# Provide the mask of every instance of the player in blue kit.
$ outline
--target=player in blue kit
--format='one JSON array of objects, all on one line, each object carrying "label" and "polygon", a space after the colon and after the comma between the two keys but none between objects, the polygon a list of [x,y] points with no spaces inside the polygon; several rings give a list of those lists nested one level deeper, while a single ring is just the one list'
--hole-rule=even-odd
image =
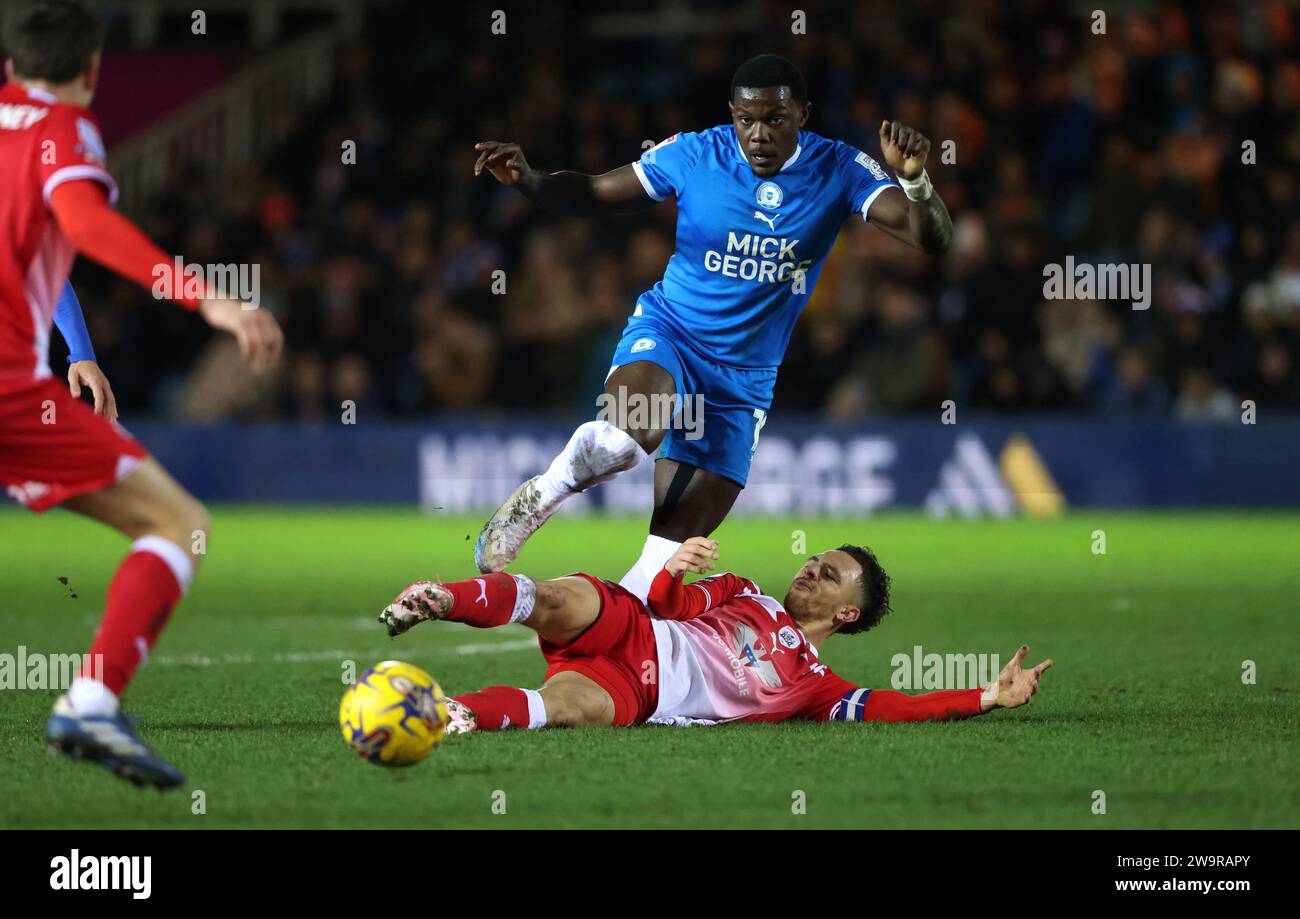
[{"label": "player in blue kit", "polygon": [[633,163],[596,177],[568,171],[546,173],[531,169],[517,143],[477,143],[476,175],[485,170],[548,210],[570,215],[597,215],[641,209],[672,196],[678,207],[675,251],[660,282],[639,297],[614,356],[602,399],[602,418],[581,425],[547,470],[522,484],[483,527],[474,555],[481,572],[502,570],[516,558],[524,543],[567,498],[634,467],[642,452],[656,452],[654,510],[643,554],[621,584],[644,599],[652,579],[687,537],[714,532],[744,487],[792,330],[845,219],[856,214],[891,235],[931,254],[945,251],[952,236],[952,220],[924,170],[931,141],[908,126],[885,120],[879,130],[882,153],[897,182],[867,153],[803,129],[811,110],[801,75],[791,62],[771,54],[744,62],[733,77],[730,103],[732,124],[670,136]]}]

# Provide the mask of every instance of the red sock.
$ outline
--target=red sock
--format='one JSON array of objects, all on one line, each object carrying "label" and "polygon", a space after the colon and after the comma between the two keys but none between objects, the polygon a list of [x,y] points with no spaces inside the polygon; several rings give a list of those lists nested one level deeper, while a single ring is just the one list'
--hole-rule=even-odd
[{"label": "red sock", "polygon": [[[182,594],[182,585],[170,564],[153,551],[139,549],[138,542],[119,567],[108,589],[104,614],[82,671],[83,676],[101,679],[113,693],[120,695],[155,643]],[[174,556],[185,551],[168,542]],[[102,666],[102,674],[95,671]]]},{"label": "red sock", "polygon": [[534,592],[531,581],[525,578],[520,579],[525,582],[525,596],[519,597],[519,584],[513,576],[502,571],[467,580],[447,583],[442,585],[453,594],[454,601],[450,611],[446,615],[446,619],[465,623],[477,628],[488,628],[503,625],[512,621],[512,616],[518,611],[522,620],[531,612]]},{"label": "red sock", "polygon": [[474,693],[451,697],[475,713],[477,730],[499,730],[509,727],[529,727],[530,719],[527,695],[523,690],[505,685],[486,688]]}]

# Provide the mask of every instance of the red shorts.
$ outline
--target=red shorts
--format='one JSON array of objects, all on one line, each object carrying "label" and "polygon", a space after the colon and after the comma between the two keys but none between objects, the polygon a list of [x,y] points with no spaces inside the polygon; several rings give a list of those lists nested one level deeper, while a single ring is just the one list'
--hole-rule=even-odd
[{"label": "red shorts", "polygon": [[600,597],[600,610],[596,620],[577,639],[563,647],[554,645],[539,637],[539,644],[548,664],[547,679],[560,672],[571,671],[583,674],[605,689],[613,700],[615,708],[614,725],[621,726],[642,723],[652,715],[658,703],[657,684],[657,646],[649,613],[642,601],[619,585],[585,574],[576,574],[594,585]]},{"label": "red shorts", "polygon": [[43,511],[75,495],[100,490],[115,484],[147,456],[147,451],[121,428],[95,414],[87,404],[73,397],[62,381],[48,378],[20,386],[0,388],[0,483],[15,500],[35,511]]}]

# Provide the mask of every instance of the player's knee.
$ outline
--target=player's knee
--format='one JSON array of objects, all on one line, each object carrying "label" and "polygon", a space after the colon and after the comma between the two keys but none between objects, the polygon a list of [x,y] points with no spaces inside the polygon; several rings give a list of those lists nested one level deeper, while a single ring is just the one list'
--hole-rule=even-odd
[{"label": "player's knee", "polygon": [[189,504],[184,512],[185,520],[191,540],[202,538],[205,542],[210,534],[212,525],[210,513],[204,505],[196,499],[190,498]]},{"label": "player's knee", "polygon": [[665,435],[665,431],[660,428],[647,428],[639,426],[619,428],[635,441],[642,451],[647,454],[652,454],[657,451]]},{"label": "player's knee", "polygon": [[535,586],[535,610],[550,611],[559,608],[562,604],[562,595],[560,589],[552,581],[538,581]]},{"label": "player's knee", "polygon": [[194,554],[202,555],[206,553],[206,546],[211,530],[211,517],[205,506],[199,501],[187,493],[182,496],[167,502],[166,506],[157,509],[157,528],[183,547],[187,548]]},{"label": "player's knee", "polygon": [[568,592],[563,584],[552,581],[537,581],[536,588],[534,610],[545,614],[557,612],[563,609],[568,599]]},{"label": "player's knee", "polygon": [[612,711],[606,711],[609,707],[607,699],[598,697],[596,693],[589,693],[569,691],[548,693],[543,690],[543,700],[545,705],[548,725],[573,727],[588,725],[602,726],[612,722]]},{"label": "player's knee", "polygon": [[568,699],[558,694],[543,694],[546,711],[547,726],[555,726],[568,727],[580,724],[581,714],[577,707],[571,704]]}]

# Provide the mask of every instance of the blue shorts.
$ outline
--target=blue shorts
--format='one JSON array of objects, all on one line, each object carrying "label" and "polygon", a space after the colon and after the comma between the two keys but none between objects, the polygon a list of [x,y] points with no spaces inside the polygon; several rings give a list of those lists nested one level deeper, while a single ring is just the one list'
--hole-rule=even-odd
[{"label": "blue shorts", "polygon": [[656,458],[667,458],[711,471],[744,486],[773,395],[777,370],[736,368],[719,363],[688,346],[681,335],[650,319],[635,318],[630,321],[614,353],[610,373],[621,366],[644,360],[660,366],[674,378],[677,394],[676,411]]}]

